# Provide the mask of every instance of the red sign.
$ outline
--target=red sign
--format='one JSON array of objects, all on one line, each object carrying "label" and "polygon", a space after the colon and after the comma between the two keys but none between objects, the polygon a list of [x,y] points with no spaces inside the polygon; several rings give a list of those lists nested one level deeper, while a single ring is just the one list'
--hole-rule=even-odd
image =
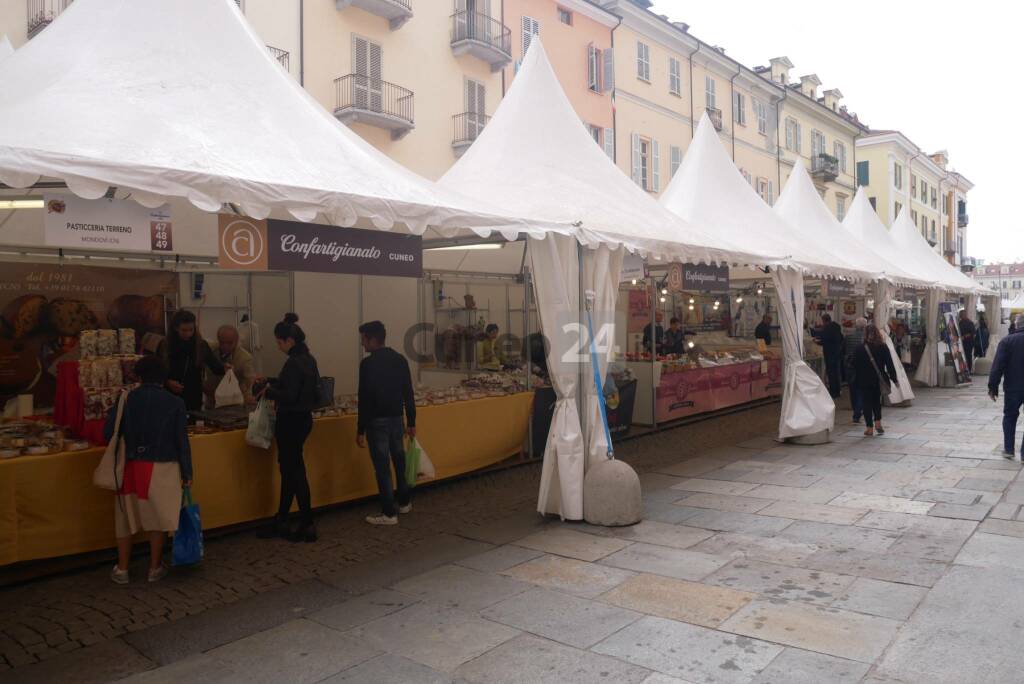
[{"label": "red sign", "polygon": [[173,247],[172,238],[172,223],[167,221],[150,221],[151,235],[151,250],[161,252],[171,252]]}]

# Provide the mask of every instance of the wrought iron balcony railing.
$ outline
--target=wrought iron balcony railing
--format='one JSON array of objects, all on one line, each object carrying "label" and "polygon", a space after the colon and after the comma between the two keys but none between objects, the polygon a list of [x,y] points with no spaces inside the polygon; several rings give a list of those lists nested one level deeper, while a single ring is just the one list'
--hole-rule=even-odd
[{"label": "wrought iron balcony railing", "polygon": [[70,5],[73,0],[27,0],[27,37],[32,38],[47,26],[62,12]]},{"label": "wrought iron balcony railing", "polygon": [[962,228],[967,227],[969,222],[969,218],[968,214],[964,213],[959,215],[958,213],[957,222],[958,227]]},{"label": "wrought iron balcony railing", "polygon": [[275,60],[279,62],[286,71],[290,71],[290,53],[282,49],[267,45],[267,48],[270,54]]},{"label": "wrought iron balcony railing", "polygon": [[414,127],[414,93],[405,88],[378,78],[357,74],[349,74],[335,80],[336,100],[334,115],[345,123],[362,123],[390,130],[394,139],[401,138]]},{"label": "wrought iron balcony railing", "polygon": [[[388,19],[390,30],[397,30],[413,16],[411,0],[335,0],[336,9],[340,11],[350,7],[357,7],[367,12]],[[428,0],[434,3],[438,0]]]},{"label": "wrought iron balcony railing", "polygon": [[451,44],[455,55],[470,54],[490,64],[493,70],[497,70],[511,61],[511,30],[500,22],[487,14],[473,11],[459,11],[451,16],[452,23]]},{"label": "wrought iron balcony railing", "polygon": [[836,157],[824,153],[820,153],[812,158],[812,176],[823,180],[827,182],[835,180],[839,174],[839,163]]},{"label": "wrought iron balcony railing", "polygon": [[459,154],[474,142],[490,119],[487,115],[477,112],[464,112],[453,116],[453,138],[452,145]]},{"label": "wrought iron balcony railing", "polygon": [[723,127],[722,114],[722,110],[715,108],[706,108],[709,117],[716,131],[721,131]]}]

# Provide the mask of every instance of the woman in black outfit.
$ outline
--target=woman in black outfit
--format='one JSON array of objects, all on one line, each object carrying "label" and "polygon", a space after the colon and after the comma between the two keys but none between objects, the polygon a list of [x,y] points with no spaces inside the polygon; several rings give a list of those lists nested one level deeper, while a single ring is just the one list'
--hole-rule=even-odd
[{"label": "woman in black outfit", "polygon": [[[312,412],[316,406],[319,375],[316,361],[305,344],[305,334],[297,324],[299,317],[291,312],[273,329],[278,348],[288,356],[278,378],[270,380],[258,394],[276,402],[275,438],[277,443],[281,482],[279,511],[272,527],[258,535],[264,538],[283,537],[295,542],[315,542],[317,536],[311,513],[311,496],[303,458],[303,446],[311,431],[313,423]],[[300,524],[296,530],[290,531],[286,522],[293,499],[297,499],[300,515]]]},{"label": "woman in black outfit", "polygon": [[222,375],[232,366],[221,363],[208,344],[198,333],[195,314],[186,310],[179,310],[172,317],[168,337],[160,343],[156,354],[167,364],[168,372],[167,389],[184,400],[187,411],[197,411],[203,409],[203,368],[207,367],[214,375]]},{"label": "woman in black outfit", "polygon": [[880,377],[883,373],[893,385],[897,385],[897,375],[891,355],[881,333],[876,326],[869,324],[864,331],[864,344],[859,346],[854,353],[854,378],[861,395],[866,428],[864,432],[865,436],[873,436],[876,427],[878,434],[884,434],[884,429],[881,423],[881,406],[882,402]]}]

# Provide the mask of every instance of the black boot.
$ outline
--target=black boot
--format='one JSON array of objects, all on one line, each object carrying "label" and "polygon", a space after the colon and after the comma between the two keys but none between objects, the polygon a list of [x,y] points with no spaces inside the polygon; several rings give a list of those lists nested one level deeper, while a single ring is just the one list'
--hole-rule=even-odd
[{"label": "black boot", "polygon": [[287,538],[289,542],[298,543],[302,542],[309,543],[316,542],[318,538],[316,528],[314,523],[311,521],[306,523],[300,524],[298,528],[289,534]]},{"label": "black boot", "polygon": [[288,538],[290,533],[286,520],[279,517],[274,518],[271,524],[257,532],[256,536],[260,539]]}]

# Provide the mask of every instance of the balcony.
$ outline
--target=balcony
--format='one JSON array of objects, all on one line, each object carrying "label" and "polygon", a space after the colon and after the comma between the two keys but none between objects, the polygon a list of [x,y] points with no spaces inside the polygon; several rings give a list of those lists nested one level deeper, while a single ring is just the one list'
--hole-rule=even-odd
[{"label": "balcony", "polygon": [[349,74],[335,80],[336,104],[333,114],[345,124],[360,123],[389,130],[394,141],[400,139],[414,128],[414,95],[412,91],[380,79],[358,74]]},{"label": "balcony", "polygon": [[290,72],[290,53],[282,49],[267,45],[268,52],[285,70]]},{"label": "balcony", "polygon": [[716,108],[712,108],[708,107],[706,111],[716,131],[720,131],[723,129],[722,114],[721,110]]},{"label": "balcony", "polygon": [[413,16],[411,0],[335,0],[337,10],[343,10],[351,6],[361,9],[367,12],[388,19],[390,30],[397,30]]},{"label": "balcony", "polygon": [[476,112],[465,112],[453,116],[453,137],[452,146],[457,156],[461,156],[465,151],[477,138],[491,118],[487,115]]},{"label": "balcony", "polygon": [[505,25],[484,13],[469,11],[459,11],[452,15],[451,47],[456,56],[469,54],[489,64],[492,72],[500,70],[503,66],[511,62],[511,31]]},{"label": "balcony", "polygon": [[968,226],[969,221],[969,217],[967,213],[962,213],[957,216],[957,226],[960,228],[964,228]]},{"label": "balcony", "polygon": [[63,11],[71,4],[72,0],[27,0],[27,36],[29,40],[45,28]]},{"label": "balcony", "polygon": [[839,174],[839,163],[836,157],[824,153],[820,153],[812,158],[812,178],[824,182],[830,182],[836,180]]}]

